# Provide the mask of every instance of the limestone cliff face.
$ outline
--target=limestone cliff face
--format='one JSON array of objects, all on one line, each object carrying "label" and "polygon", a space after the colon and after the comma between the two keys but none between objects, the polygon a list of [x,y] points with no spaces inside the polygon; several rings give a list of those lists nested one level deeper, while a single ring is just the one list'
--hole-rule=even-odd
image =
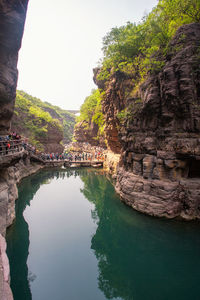
[{"label": "limestone cliff face", "polygon": [[106,148],[105,139],[104,135],[99,136],[98,133],[99,129],[98,125],[91,121],[89,124],[85,121],[81,121],[75,125],[74,132],[74,136],[77,142],[84,143],[84,142],[88,143],[92,146],[99,146],[105,148]]},{"label": "limestone cliff face", "polygon": [[98,125],[91,121],[90,122],[82,121],[75,126],[74,134],[75,138],[78,142],[89,142],[93,146],[100,146],[104,148],[107,148],[115,153],[119,154],[122,146],[119,139],[119,129],[120,125],[118,115],[126,106],[127,101],[125,96],[127,91],[131,91],[132,87],[131,77],[119,71],[112,76],[109,81],[97,80],[100,68],[94,68],[93,71],[94,75],[93,79],[99,88],[105,91],[105,95],[102,101],[102,111],[104,115],[105,119],[105,125],[104,132],[102,136],[97,138],[99,127],[98,129]]},{"label": "limestone cliff face", "polygon": [[47,129],[47,134],[43,137],[41,136],[39,140],[44,146],[44,152],[46,153],[50,152],[55,152],[62,153],[64,148],[60,143],[63,139],[63,132],[59,130],[54,126],[49,124],[48,128]]},{"label": "limestone cliff face", "polygon": [[[191,24],[180,27],[172,41],[166,58],[165,65],[159,73],[149,76],[132,98],[127,98],[124,90],[130,89],[131,81],[121,74],[115,74],[104,86],[106,93],[104,104],[104,112],[106,116],[107,124],[106,128],[108,138],[114,131],[114,139],[107,140],[111,149],[117,152],[120,147],[122,155],[118,171],[116,189],[126,203],[138,210],[151,215],[168,217],[170,218],[179,216],[186,219],[200,218],[200,38],[200,24]],[[127,113],[123,125],[117,126],[116,117],[118,110],[125,108]]]},{"label": "limestone cliff face", "polygon": [[[18,52],[21,46],[21,42],[23,33],[27,7],[28,3],[28,0],[0,0],[0,134],[6,134],[10,127],[10,122],[13,114],[18,74],[17,68]],[[10,225],[14,216],[14,202],[17,196],[17,192],[16,183],[14,183],[14,171],[12,167],[7,170],[0,169],[0,233],[1,233],[5,234],[6,226]],[[9,286],[9,265],[5,250],[6,250],[6,243],[4,239],[0,234],[0,298],[9,300],[13,299],[12,293]]]},{"label": "limestone cliff face", "polygon": [[75,139],[79,142],[87,142],[93,146],[97,146],[98,145],[98,141],[94,138],[97,136],[98,131],[98,127],[96,124],[92,123],[88,124],[86,121],[82,121],[78,123],[77,123],[75,127],[74,132]]},{"label": "limestone cliff face", "polygon": [[11,157],[9,161],[3,158],[0,161],[0,232],[4,237],[6,232],[6,228],[12,224],[15,217],[15,202],[18,197],[18,192],[17,185],[21,179],[34,173],[40,169],[44,167],[44,165],[39,163],[33,162],[28,152],[24,151],[17,153]]},{"label": "limestone cliff face", "polygon": [[120,125],[118,115],[126,106],[127,101],[126,96],[133,88],[131,80],[132,78],[123,73],[118,71],[112,76],[108,82],[97,80],[99,71],[98,69],[94,69],[94,82],[97,84],[99,88],[104,90],[105,94],[104,98],[102,102],[102,108],[106,123],[105,130],[105,135],[108,145],[108,149],[114,152],[119,154],[122,146],[119,137],[119,129]]},{"label": "limestone cliff face", "polygon": [[19,153],[7,160],[3,158],[0,159],[0,299],[13,300],[12,293],[9,284],[10,280],[9,271],[9,264],[6,253],[6,243],[3,237],[6,233],[6,228],[12,224],[15,218],[15,202],[18,197],[18,193],[17,184],[22,178],[30,175],[42,168],[44,166],[37,163],[31,162],[29,155],[25,152]]},{"label": "limestone cliff face", "polygon": [[13,113],[16,93],[16,89],[18,74],[17,68],[18,52],[21,46],[21,42],[24,28],[24,25],[28,0],[1,0],[0,3],[0,134],[5,133],[9,130],[10,125],[10,121]]}]

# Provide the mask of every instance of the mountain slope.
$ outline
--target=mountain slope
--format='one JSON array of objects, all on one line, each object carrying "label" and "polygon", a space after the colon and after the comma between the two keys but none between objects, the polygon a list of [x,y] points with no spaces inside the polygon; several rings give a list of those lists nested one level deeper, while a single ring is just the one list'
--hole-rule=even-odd
[{"label": "mountain slope", "polygon": [[73,129],[75,121],[75,116],[64,110],[56,106],[49,104],[51,103],[43,102],[39,98],[33,97],[22,91],[17,91],[16,101],[15,106],[14,115],[12,120],[11,129],[28,138],[30,143],[36,146],[39,150],[47,152],[62,152],[63,148],[64,147],[60,144],[62,140],[65,144],[71,140],[73,133]]}]

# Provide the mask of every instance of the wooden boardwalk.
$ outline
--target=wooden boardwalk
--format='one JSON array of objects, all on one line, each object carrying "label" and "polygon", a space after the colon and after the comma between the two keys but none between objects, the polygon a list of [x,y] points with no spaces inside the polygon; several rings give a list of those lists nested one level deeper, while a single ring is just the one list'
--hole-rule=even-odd
[{"label": "wooden boardwalk", "polygon": [[96,168],[103,167],[103,161],[94,160],[90,161],[88,160],[82,161],[78,161],[60,160],[51,160],[49,161],[45,161],[45,165],[48,167],[62,167],[62,166],[71,168],[86,167],[92,167]]},{"label": "wooden boardwalk", "polygon": [[[22,140],[2,140],[4,141],[0,141],[0,167],[6,167],[13,164],[17,161],[19,161],[22,157],[26,157],[29,156],[31,161],[40,163],[48,167],[62,167],[62,166],[71,168],[86,167],[91,167],[98,168],[103,166],[103,162],[104,161],[95,159],[96,160],[75,160],[71,161],[67,159],[61,160],[46,160],[39,154],[32,150],[32,148],[27,145],[26,146]],[[10,147],[7,146],[8,143],[10,143]]]}]

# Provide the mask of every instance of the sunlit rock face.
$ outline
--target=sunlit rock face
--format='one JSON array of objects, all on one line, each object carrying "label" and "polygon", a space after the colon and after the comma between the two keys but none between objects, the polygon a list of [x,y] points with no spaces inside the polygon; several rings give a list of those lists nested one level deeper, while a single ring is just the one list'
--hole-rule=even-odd
[{"label": "sunlit rock face", "polygon": [[118,71],[113,74],[108,81],[103,80],[99,80],[98,77],[100,69],[97,68],[93,70],[94,75],[93,79],[98,88],[104,91],[105,93],[102,103],[102,109],[105,119],[105,129],[104,133],[107,141],[108,149],[112,151],[117,154],[119,154],[121,150],[122,146],[119,136],[120,123],[119,121],[118,114],[123,110],[124,110],[127,104],[126,94],[133,89],[132,79],[133,79],[131,75],[128,75]]},{"label": "sunlit rock face", "polygon": [[18,56],[18,52],[21,46],[21,42],[23,33],[27,7],[28,3],[28,0],[0,0],[0,134],[6,134],[9,129],[10,125],[10,121],[12,117],[14,108],[14,104],[16,95],[16,88],[18,75],[17,66]]},{"label": "sunlit rock face", "polygon": [[[121,159],[117,176],[116,190],[124,201],[135,209],[150,215],[170,218],[179,217],[186,219],[200,219],[200,49],[200,24],[194,23],[180,27],[168,48],[164,66],[159,72],[149,75],[145,82],[139,87],[135,96],[126,99],[124,90],[130,89],[131,81],[120,73],[114,74],[104,86],[105,95],[103,107],[107,124],[105,129],[110,149],[116,152],[121,148]],[[118,110],[126,108],[127,112],[123,126],[117,123]],[[111,131],[115,132],[113,137]]]},{"label": "sunlit rock face", "polygon": [[76,138],[77,142],[84,143],[82,142],[87,142],[93,146],[97,146],[98,145],[98,141],[95,139],[93,139],[97,136],[98,132],[98,126],[94,123],[89,124],[85,121],[82,121],[77,124],[76,125],[74,132],[75,140]]},{"label": "sunlit rock face", "polygon": [[77,123],[74,130],[74,136],[77,142],[80,143],[88,143],[92,146],[99,146],[103,148],[106,148],[105,140],[103,135],[99,136],[98,137],[98,132],[99,128],[98,125],[91,121],[90,123],[89,123],[85,121],[80,121],[82,122]]}]

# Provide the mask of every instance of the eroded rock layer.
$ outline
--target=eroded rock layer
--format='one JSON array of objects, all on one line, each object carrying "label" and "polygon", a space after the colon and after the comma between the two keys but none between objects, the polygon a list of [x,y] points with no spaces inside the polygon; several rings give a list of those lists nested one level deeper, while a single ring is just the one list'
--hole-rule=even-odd
[{"label": "eroded rock layer", "polygon": [[104,135],[99,136],[98,133],[99,129],[98,125],[91,121],[89,124],[85,121],[80,121],[82,122],[77,123],[74,129],[74,136],[77,142],[80,143],[88,143],[92,146],[99,146],[103,148],[106,148],[105,140]]},{"label": "eroded rock layer", "polygon": [[27,152],[23,152],[25,153],[20,153],[14,157],[14,156],[8,160],[1,159],[0,162],[0,299],[11,300],[13,299],[11,291],[9,285],[10,280],[9,271],[9,265],[8,260],[6,254],[6,244],[5,240],[3,236],[5,236],[7,227],[11,225],[15,218],[15,202],[18,197],[18,193],[17,184],[23,178],[32,174],[36,172],[44,166],[34,162],[32,162]]},{"label": "eroded rock layer", "polygon": [[95,123],[91,122],[89,125],[86,121],[82,121],[77,124],[76,125],[74,130],[74,134],[76,141],[81,143],[85,142],[88,142],[90,145],[95,146],[99,145],[99,141],[94,137],[97,137],[98,131],[98,127]]},{"label": "eroded rock layer", "polygon": [[21,46],[21,42],[23,33],[27,6],[28,4],[28,0],[0,0],[0,134],[5,133],[9,130],[10,126],[10,121],[12,117],[14,109],[14,105],[16,94],[16,89],[18,74],[17,68],[18,52]]},{"label": "eroded rock layer", "polygon": [[[18,74],[17,68],[18,52],[21,46],[21,42],[23,33],[27,7],[28,4],[28,0],[0,0],[0,135],[5,134],[10,130],[10,123],[13,113],[16,94],[16,89]],[[6,227],[11,224],[15,215],[15,200],[17,196],[17,189],[15,179],[16,174],[13,166],[6,169],[0,168],[0,299],[11,300],[13,299],[12,293],[9,284],[9,265],[6,253],[6,244],[5,240],[1,235],[1,233],[5,235]]]},{"label": "eroded rock layer", "polygon": [[118,115],[122,110],[124,110],[127,104],[126,94],[128,94],[133,88],[132,77],[125,74],[119,71],[118,71],[112,75],[109,81],[102,81],[97,79],[100,69],[97,68],[93,70],[94,74],[94,81],[98,86],[101,89],[105,91],[105,95],[102,102],[102,109],[105,119],[105,136],[108,145],[108,149],[114,152],[119,154],[121,150],[122,145],[119,139],[119,132],[120,124],[119,120]]},{"label": "eroded rock layer", "polygon": [[[106,96],[103,104],[107,122],[107,137],[112,149],[117,152],[120,146],[122,154],[117,176],[116,190],[127,204],[140,211],[155,216],[164,216],[169,218],[180,217],[187,219],[200,218],[200,24],[183,25],[177,32],[169,47],[169,51],[166,57],[165,65],[159,73],[150,75],[140,87],[134,97],[126,98],[123,87],[131,85],[131,81],[121,75],[121,81],[117,73],[105,86]],[[116,112],[119,108],[126,108],[126,117],[122,127],[116,125]],[[117,133],[117,142],[109,140],[111,124]]]}]

